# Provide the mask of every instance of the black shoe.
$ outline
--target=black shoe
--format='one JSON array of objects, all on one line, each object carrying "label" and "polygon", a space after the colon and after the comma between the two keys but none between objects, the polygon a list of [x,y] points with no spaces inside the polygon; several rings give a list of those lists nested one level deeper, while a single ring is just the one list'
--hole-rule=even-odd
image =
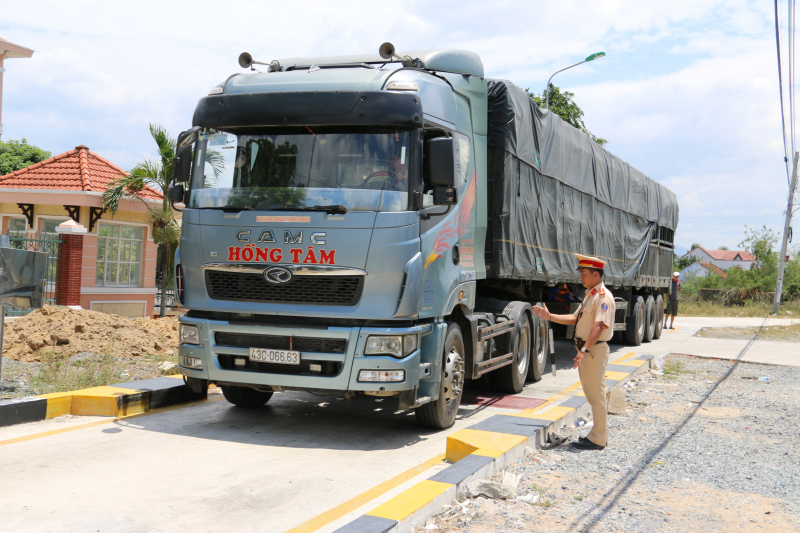
[{"label": "black shoe", "polygon": [[575,447],[586,450],[602,450],[606,447],[594,443],[585,437],[580,437],[578,440],[571,443],[573,447]]}]

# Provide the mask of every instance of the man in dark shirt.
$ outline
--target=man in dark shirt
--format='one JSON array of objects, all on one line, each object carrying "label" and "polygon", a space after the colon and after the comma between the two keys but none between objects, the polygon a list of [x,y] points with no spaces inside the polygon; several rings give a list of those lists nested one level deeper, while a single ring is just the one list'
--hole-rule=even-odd
[{"label": "man in dark shirt", "polygon": [[680,272],[674,272],[673,275],[670,286],[666,308],[664,316],[664,328],[667,329],[667,319],[670,318],[670,324],[669,329],[674,329],[674,319],[678,312],[678,304],[681,287],[681,283],[679,279]]}]

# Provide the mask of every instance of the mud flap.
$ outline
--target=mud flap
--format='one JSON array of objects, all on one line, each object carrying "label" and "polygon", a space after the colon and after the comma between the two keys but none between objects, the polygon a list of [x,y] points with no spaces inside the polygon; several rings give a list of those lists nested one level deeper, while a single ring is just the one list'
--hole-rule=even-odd
[{"label": "mud flap", "polygon": [[415,407],[417,396],[417,387],[414,387],[412,390],[402,391],[398,399],[398,410],[403,411],[407,411]]}]

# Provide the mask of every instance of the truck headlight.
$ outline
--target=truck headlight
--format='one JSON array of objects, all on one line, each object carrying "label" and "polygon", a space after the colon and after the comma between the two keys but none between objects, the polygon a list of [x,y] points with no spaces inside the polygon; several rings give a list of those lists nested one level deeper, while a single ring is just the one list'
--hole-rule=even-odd
[{"label": "truck headlight", "polygon": [[200,344],[199,337],[199,332],[197,327],[192,325],[188,325],[180,324],[179,332],[180,334],[180,342],[182,343],[198,345]]},{"label": "truck headlight", "polygon": [[373,335],[368,337],[364,353],[367,355],[387,355],[398,358],[405,357],[417,350],[418,344],[418,335],[397,335],[393,336]]}]

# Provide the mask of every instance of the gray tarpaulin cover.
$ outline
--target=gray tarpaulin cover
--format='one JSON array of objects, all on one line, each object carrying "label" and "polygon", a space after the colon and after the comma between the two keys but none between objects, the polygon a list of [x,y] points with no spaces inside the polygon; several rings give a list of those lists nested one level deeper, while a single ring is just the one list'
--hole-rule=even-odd
[{"label": "gray tarpaulin cover", "polygon": [[607,283],[628,284],[635,278],[648,250],[648,241],[659,225],[674,230],[678,223],[678,206],[675,194],[598,145],[586,134],[569,125],[554,113],[540,110],[524,91],[508,81],[488,80],[489,97],[494,99],[488,134],[488,144],[494,148],[493,160],[489,161],[493,178],[490,235],[493,254],[490,276],[519,279],[560,280],[576,280],[577,261],[573,252],[600,257],[607,262],[605,273]]}]

